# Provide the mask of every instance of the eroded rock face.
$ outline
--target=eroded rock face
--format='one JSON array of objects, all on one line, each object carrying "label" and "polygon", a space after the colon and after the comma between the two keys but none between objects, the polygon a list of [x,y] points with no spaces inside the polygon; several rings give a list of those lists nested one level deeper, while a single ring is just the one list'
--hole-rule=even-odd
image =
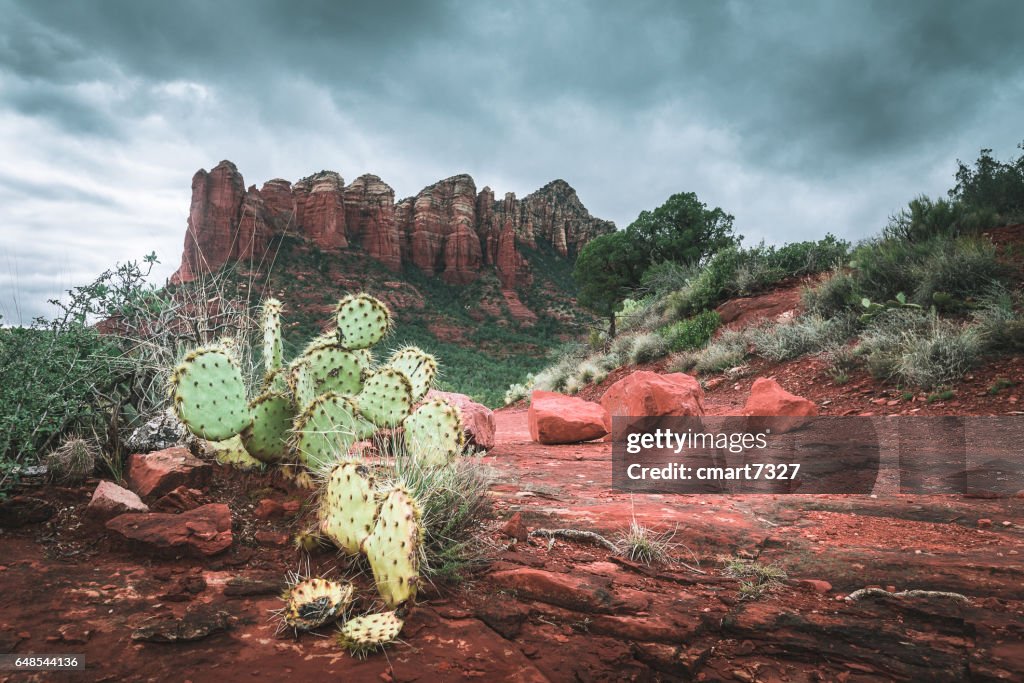
[{"label": "eroded rock face", "polygon": [[346,187],[340,174],[325,170],[292,183],[282,179],[269,180],[259,189],[253,186],[246,190],[242,176],[232,162],[224,161],[209,172],[201,170],[193,177],[193,192],[182,264],[171,282],[185,282],[234,260],[261,261],[275,236],[286,233],[302,236],[322,250],[361,249],[396,273],[407,262],[454,285],[475,281],[483,267],[494,266],[505,290],[531,285],[530,265],[520,248],[549,248],[570,259],[592,238],[614,230],[613,223],[592,217],[569,184],[558,179],[520,200],[511,192],[498,201],[490,187],[477,192],[474,180],[465,173],[432,184],[414,196],[395,203],[393,189],[375,175],[362,175]]},{"label": "eroded rock face", "polygon": [[601,438],[607,434],[608,413],[601,405],[578,398],[557,393],[535,390],[532,394],[528,416],[531,438],[539,443],[546,444],[562,444],[583,442]]}]

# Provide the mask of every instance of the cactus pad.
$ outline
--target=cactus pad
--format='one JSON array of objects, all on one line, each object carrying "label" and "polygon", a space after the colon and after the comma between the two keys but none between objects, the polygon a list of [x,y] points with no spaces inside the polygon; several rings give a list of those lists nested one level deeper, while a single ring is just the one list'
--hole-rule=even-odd
[{"label": "cactus pad", "polygon": [[263,462],[270,463],[278,462],[286,455],[288,448],[288,441],[293,423],[295,412],[290,397],[283,393],[265,393],[253,400],[249,405],[252,422],[240,433],[246,449],[251,456]]},{"label": "cactus pad", "polygon": [[411,346],[397,351],[390,359],[388,366],[404,373],[410,381],[413,391],[413,401],[417,402],[423,399],[429,390],[437,373],[437,361],[432,355],[428,354],[417,347]]},{"label": "cactus pad", "polygon": [[405,488],[398,486],[387,493],[381,504],[373,532],[363,541],[363,548],[372,570],[378,591],[386,604],[394,609],[414,599],[419,583],[420,549],[423,531],[420,522],[420,511],[414,500]]},{"label": "cactus pad", "polygon": [[465,444],[460,410],[440,399],[433,399],[424,403],[403,421],[405,449],[407,453],[419,463],[429,466],[441,465],[460,452]]},{"label": "cactus pad", "polygon": [[227,465],[243,471],[249,471],[263,468],[263,463],[251,455],[244,446],[241,437],[237,435],[226,440],[215,442],[208,442],[208,448],[212,453],[215,461],[220,464]]},{"label": "cactus pad", "polygon": [[270,372],[282,367],[283,357],[283,352],[280,314],[282,309],[281,302],[276,299],[272,298],[266,300],[262,306],[261,324],[263,333],[263,360],[265,372]]},{"label": "cactus pad", "polygon": [[302,372],[310,377],[304,377],[303,382],[311,381],[316,395],[331,391],[351,395],[358,394],[362,388],[363,363],[357,354],[344,348],[338,343],[320,345],[313,348],[306,354]]},{"label": "cactus pad", "polygon": [[286,379],[297,406],[301,410],[320,394],[316,391],[316,382],[307,357],[300,357],[289,366]]},{"label": "cactus pad", "polygon": [[372,532],[377,512],[377,505],[374,495],[374,480],[368,468],[361,461],[349,460],[337,464],[331,471],[320,500],[318,512],[320,532],[329,539],[340,549],[351,555],[358,555],[363,541]]},{"label": "cactus pad", "polygon": [[412,386],[405,374],[392,368],[386,367],[367,377],[363,385],[363,391],[354,399],[361,413],[379,427],[395,427],[409,414],[413,404],[413,395]]},{"label": "cactus pad", "polygon": [[366,435],[367,431],[374,429],[360,415],[352,400],[333,392],[328,392],[314,399],[296,419],[294,425],[294,446],[300,461],[312,469],[318,470],[346,456],[353,443]]},{"label": "cactus pad", "polygon": [[227,350],[219,347],[209,347],[195,350],[189,353],[173,372],[170,380],[174,409],[179,418],[193,434],[208,440],[219,441],[228,439],[240,433],[251,422],[245,395],[245,388],[240,369]]},{"label": "cactus pad", "polygon": [[338,643],[356,657],[361,658],[395,640],[399,635],[404,624],[403,620],[394,612],[363,615],[347,620],[341,628],[338,638]]},{"label": "cactus pad", "polygon": [[295,629],[305,631],[312,630],[340,617],[353,599],[354,587],[348,583],[341,583],[321,578],[312,578],[300,581],[291,587],[284,596],[287,603],[283,615],[285,625]]},{"label": "cactus pad", "polygon": [[337,305],[336,314],[338,326],[338,341],[346,348],[354,350],[366,348],[379,342],[387,333],[390,323],[390,313],[386,306],[374,297],[361,293],[343,298]]}]

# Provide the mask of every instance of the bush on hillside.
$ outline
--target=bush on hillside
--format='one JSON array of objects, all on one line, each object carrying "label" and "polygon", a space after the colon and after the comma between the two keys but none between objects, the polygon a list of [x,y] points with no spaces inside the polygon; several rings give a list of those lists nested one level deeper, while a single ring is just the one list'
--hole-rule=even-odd
[{"label": "bush on hillside", "polygon": [[720,315],[715,311],[707,311],[687,319],[679,321],[671,325],[660,328],[658,332],[667,342],[669,350],[673,352],[698,349],[706,345],[720,325]]},{"label": "bush on hillside", "polygon": [[858,306],[861,299],[855,278],[849,273],[841,270],[835,270],[829,277],[813,287],[805,288],[802,293],[802,302],[807,313],[827,318],[834,316]]},{"label": "bush on hillside", "polygon": [[844,342],[856,332],[856,319],[851,315],[842,315],[832,318],[825,318],[812,314],[800,316],[788,323],[770,325],[754,328],[751,335],[756,354],[772,361],[779,362],[791,359],[805,354],[819,352]]}]

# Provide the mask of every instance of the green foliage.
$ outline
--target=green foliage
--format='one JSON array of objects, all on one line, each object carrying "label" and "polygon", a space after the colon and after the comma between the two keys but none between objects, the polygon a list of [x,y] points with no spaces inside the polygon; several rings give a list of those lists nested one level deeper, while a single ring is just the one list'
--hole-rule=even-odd
[{"label": "green foliage", "polygon": [[836,270],[826,279],[814,287],[804,289],[802,293],[802,301],[806,312],[828,318],[854,307],[860,301],[856,281],[852,275],[844,271]]},{"label": "green foliage", "polygon": [[885,239],[913,242],[922,242],[937,236],[952,236],[971,235],[996,224],[997,219],[994,211],[982,208],[972,208],[960,201],[939,199],[934,201],[923,195],[910,201],[907,207],[891,217],[882,232]]},{"label": "green foliage", "polygon": [[779,362],[791,359],[809,353],[818,352],[844,342],[855,333],[856,327],[853,320],[848,316],[826,319],[812,314],[800,316],[788,323],[758,327],[752,331],[752,340],[757,354],[772,361]]},{"label": "green foliage", "polygon": [[580,304],[599,315],[610,318],[614,327],[614,315],[621,307],[622,302],[639,282],[640,277],[647,263],[646,258],[632,237],[625,232],[621,231],[599,236],[592,240],[581,250],[573,270],[573,277],[579,288],[577,298]]},{"label": "green foliage", "polygon": [[[985,148],[981,150],[972,168],[958,160],[957,185],[948,192],[950,197],[970,207],[996,212],[1004,222],[1024,218],[1024,154],[1014,160],[1000,162],[992,156],[992,149]],[[1016,147],[1024,151],[1024,141]]]},{"label": "green foliage", "polygon": [[636,365],[651,363],[664,357],[669,353],[668,345],[662,335],[652,332],[633,335],[632,342],[628,357],[630,363]]},{"label": "green foliage", "polygon": [[713,254],[737,242],[732,226],[734,218],[720,208],[708,209],[706,204],[700,202],[696,193],[676,193],[668,198],[665,203],[652,211],[643,211],[625,231],[630,239],[640,245],[644,258],[644,267],[668,261],[680,263],[702,263]]},{"label": "green foliage", "polygon": [[693,317],[679,321],[671,325],[660,328],[658,332],[666,341],[670,351],[692,350],[704,347],[720,325],[720,315],[715,311],[706,311]]},{"label": "green foliage", "polygon": [[869,323],[878,316],[888,310],[897,309],[922,309],[920,305],[908,303],[905,294],[901,292],[896,295],[895,299],[888,301],[883,304],[872,301],[866,297],[861,300],[861,306],[864,311],[861,315],[859,319],[861,323],[865,324]]}]

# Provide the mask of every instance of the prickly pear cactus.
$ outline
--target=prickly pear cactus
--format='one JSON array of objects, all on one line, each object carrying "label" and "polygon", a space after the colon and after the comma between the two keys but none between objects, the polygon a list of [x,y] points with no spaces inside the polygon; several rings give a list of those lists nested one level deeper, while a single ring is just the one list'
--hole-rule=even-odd
[{"label": "prickly pear cactus", "polygon": [[243,471],[249,471],[262,469],[264,463],[252,456],[246,449],[240,436],[235,436],[223,441],[207,442],[208,453],[212,452],[215,461],[220,464],[227,465]]},{"label": "prickly pear cactus", "polygon": [[337,547],[350,555],[358,555],[363,541],[373,530],[378,508],[374,495],[374,478],[365,464],[356,460],[348,460],[336,464],[328,476],[320,501],[318,512],[320,532],[334,543]]},{"label": "prickly pear cactus", "polygon": [[415,501],[404,487],[398,486],[387,493],[381,504],[374,530],[363,542],[363,548],[372,570],[378,591],[382,599],[390,608],[395,609],[415,598],[419,582],[420,547],[422,543],[423,530],[420,523],[421,513]]},{"label": "prickly pear cactus", "polygon": [[356,404],[363,415],[379,427],[393,427],[398,425],[411,410],[413,403],[413,392],[411,383],[404,373],[386,366],[365,379],[361,393],[355,397]]},{"label": "prickly pear cactus", "polygon": [[245,387],[240,369],[228,351],[220,347],[207,347],[194,350],[188,354],[172,373],[170,380],[174,410],[179,418],[193,434],[211,441],[226,440],[240,433],[251,421],[245,395]]},{"label": "prickly pear cactus", "polygon": [[283,359],[283,350],[280,314],[283,306],[279,300],[271,298],[265,301],[262,306],[261,325],[263,333],[263,360],[265,372],[270,372],[282,367]]},{"label": "prickly pear cactus", "polygon": [[364,615],[347,620],[343,625],[338,636],[338,643],[356,657],[362,658],[396,639],[402,630],[404,623],[394,611],[381,613]]},{"label": "prickly pear cactus", "polygon": [[305,355],[305,363],[301,365],[303,374],[309,377],[303,377],[303,382],[311,382],[315,395],[319,395],[328,391],[334,391],[341,394],[351,395],[358,394],[363,386],[362,379],[364,368],[360,357],[354,352],[348,350],[337,343],[328,343],[312,349]]},{"label": "prickly pear cactus", "polygon": [[288,450],[288,444],[295,415],[295,411],[290,397],[283,393],[264,393],[248,404],[252,422],[242,431],[241,436],[246,449],[251,456],[264,463],[275,463],[284,458]]},{"label": "prickly pear cactus", "polygon": [[345,457],[353,443],[367,436],[367,431],[374,429],[360,414],[354,402],[349,398],[333,392],[328,392],[314,399],[296,419],[293,428],[294,449],[301,462],[311,469],[320,470]]},{"label": "prickly pear cactus", "polygon": [[341,345],[350,350],[367,348],[379,342],[387,334],[390,324],[390,314],[387,308],[380,300],[363,293],[344,297],[338,304],[336,311],[338,340]]},{"label": "prickly pear cactus", "polygon": [[312,630],[340,617],[352,600],[354,592],[353,584],[336,582],[321,578],[312,578],[299,581],[289,588],[283,597],[286,601],[283,617],[284,623],[291,628],[304,631]]},{"label": "prickly pear cactus", "polygon": [[422,404],[403,421],[405,450],[407,454],[422,465],[431,466],[442,465],[461,452],[464,445],[464,437],[460,412],[457,408],[440,399],[432,399]]},{"label": "prickly pear cactus", "polygon": [[404,373],[412,385],[414,403],[423,399],[431,387],[437,373],[437,361],[433,356],[414,346],[410,346],[397,351],[388,362],[388,366]]}]

